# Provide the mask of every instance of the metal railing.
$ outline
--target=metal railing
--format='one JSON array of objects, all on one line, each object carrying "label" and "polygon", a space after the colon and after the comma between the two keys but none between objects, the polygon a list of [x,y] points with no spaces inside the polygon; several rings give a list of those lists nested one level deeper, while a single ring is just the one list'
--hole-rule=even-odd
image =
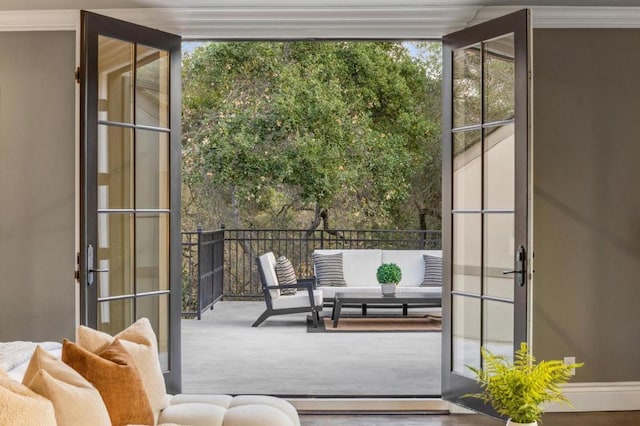
[{"label": "metal railing", "polygon": [[314,231],[285,229],[225,229],[224,300],[257,300],[263,298],[255,258],[266,252],[271,251],[277,256],[284,255],[291,261],[299,278],[307,278],[313,276],[312,252],[317,249],[367,249],[371,248],[384,249],[441,249],[440,231],[402,230],[318,230]]},{"label": "metal railing", "polygon": [[441,248],[441,238],[440,231],[402,230],[320,230],[312,231],[293,229],[222,229],[213,231],[182,232],[183,316],[194,316],[200,319],[201,313],[223,297],[227,300],[259,300],[263,297],[255,259],[261,254],[271,251],[277,256],[285,255],[292,263],[299,278],[306,278],[313,276],[312,252],[317,249],[432,249],[436,250]]},{"label": "metal railing", "polygon": [[213,309],[214,303],[222,298],[223,294],[224,266],[224,230],[206,231],[199,229],[195,232],[182,232],[182,316],[201,318],[202,312],[209,308]]}]

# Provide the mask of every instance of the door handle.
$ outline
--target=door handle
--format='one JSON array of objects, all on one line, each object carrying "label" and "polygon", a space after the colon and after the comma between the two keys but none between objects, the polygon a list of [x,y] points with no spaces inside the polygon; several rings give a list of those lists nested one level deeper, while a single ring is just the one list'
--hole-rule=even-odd
[{"label": "door handle", "polygon": [[87,285],[91,286],[94,282],[94,273],[105,273],[109,272],[109,269],[97,269],[93,268],[94,260],[94,248],[90,243],[87,247],[87,252],[86,256],[88,268],[87,271]]},{"label": "door handle", "polygon": [[526,273],[527,269],[526,260],[526,251],[525,247],[521,245],[516,251],[515,256],[515,265],[517,269],[502,271],[502,275],[514,274],[518,274],[517,282],[520,286],[524,286],[526,282]]}]

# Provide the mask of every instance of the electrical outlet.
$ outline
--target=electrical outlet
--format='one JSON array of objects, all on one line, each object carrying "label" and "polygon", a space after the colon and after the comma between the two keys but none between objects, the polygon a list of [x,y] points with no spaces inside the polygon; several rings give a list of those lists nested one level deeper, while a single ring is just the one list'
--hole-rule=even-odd
[{"label": "electrical outlet", "polygon": [[[571,365],[576,363],[576,361],[575,357],[564,357],[564,361],[563,361],[565,365]],[[574,367],[570,372],[570,375],[574,376],[576,374],[575,369]]]}]

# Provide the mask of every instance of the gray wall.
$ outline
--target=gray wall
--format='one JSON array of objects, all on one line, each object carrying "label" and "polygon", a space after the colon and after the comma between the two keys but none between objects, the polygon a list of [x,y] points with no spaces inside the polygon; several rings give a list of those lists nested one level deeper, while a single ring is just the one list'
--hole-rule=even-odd
[{"label": "gray wall", "polygon": [[74,188],[75,140],[75,83],[73,77],[75,66],[75,32],[31,32],[8,33],[0,32],[0,341],[15,340],[57,340],[75,336],[75,286],[73,276],[75,260],[74,236],[75,222]]},{"label": "gray wall", "polygon": [[535,354],[542,359],[575,356],[586,365],[577,371],[576,382],[636,381],[640,379],[640,293],[640,168],[640,30],[586,30],[582,29],[548,30],[534,30],[534,217],[535,273],[533,307],[533,341]]}]

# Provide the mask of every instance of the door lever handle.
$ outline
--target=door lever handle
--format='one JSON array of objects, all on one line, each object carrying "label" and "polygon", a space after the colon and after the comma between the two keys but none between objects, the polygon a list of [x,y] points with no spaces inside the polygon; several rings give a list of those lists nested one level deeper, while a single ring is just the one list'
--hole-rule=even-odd
[{"label": "door lever handle", "polygon": [[519,273],[523,273],[523,271],[521,270],[512,270],[508,271],[502,271],[502,273],[503,275]]},{"label": "door lever handle", "polygon": [[97,272],[104,273],[109,272],[109,269],[89,269],[89,272]]}]

